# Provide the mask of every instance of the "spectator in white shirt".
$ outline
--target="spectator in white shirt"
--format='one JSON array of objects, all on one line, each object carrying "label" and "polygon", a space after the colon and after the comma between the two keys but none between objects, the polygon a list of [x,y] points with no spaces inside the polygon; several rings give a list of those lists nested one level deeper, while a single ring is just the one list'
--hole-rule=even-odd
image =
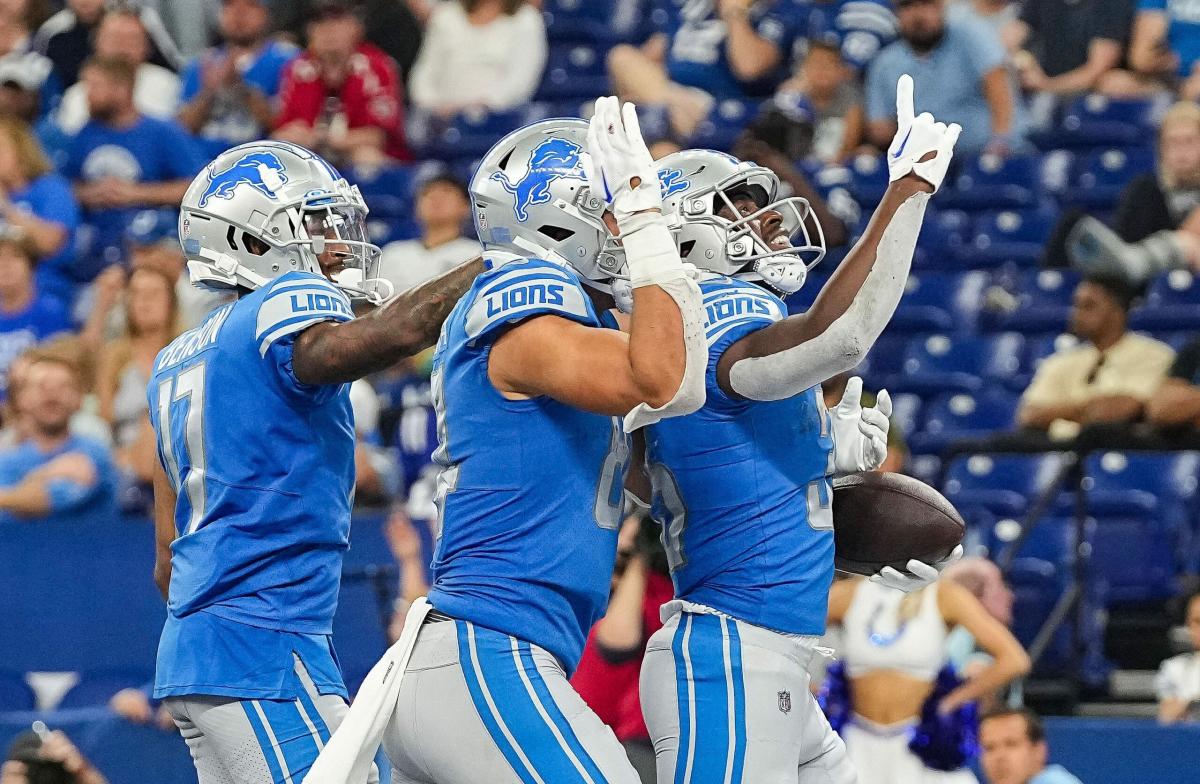
[{"label": "spectator in white shirt", "polygon": [[1192,595],[1187,603],[1186,616],[1186,625],[1194,650],[1168,659],[1161,664],[1156,679],[1156,689],[1159,701],[1158,716],[1160,723],[1169,724],[1188,721],[1200,723],[1200,592]]},{"label": "spectator in white shirt", "polygon": [[[125,60],[135,66],[134,104],[139,113],[156,119],[173,120],[179,107],[181,84],[178,76],[167,68],[147,62],[151,49],[146,27],[136,11],[128,10],[113,10],[107,12],[96,29],[94,47],[96,57],[103,60],[114,59]],[[65,91],[56,116],[57,125],[67,134],[76,134],[89,119],[89,111],[84,84],[77,82]]]},{"label": "spectator in white shirt", "polygon": [[388,243],[382,250],[379,276],[390,281],[397,293],[416,286],[449,270],[480,253],[480,243],[464,236],[464,228],[470,213],[470,203],[466,188],[461,181],[447,175],[438,175],[427,180],[421,186],[416,199],[415,214],[422,233],[418,239]]},{"label": "spectator in white shirt", "polygon": [[545,28],[541,13],[525,0],[452,0],[437,6],[430,16],[422,45],[410,77],[409,96],[414,107],[442,116],[449,116],[468,109],[508,110],[528,102],[537,90],[546,64],[547,48]]}]

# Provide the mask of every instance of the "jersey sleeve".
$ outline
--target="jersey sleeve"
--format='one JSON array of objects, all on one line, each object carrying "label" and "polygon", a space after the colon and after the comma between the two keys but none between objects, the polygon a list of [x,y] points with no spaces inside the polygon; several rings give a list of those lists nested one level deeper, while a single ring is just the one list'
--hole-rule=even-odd
[{"label": "jersey sleeve", "polygon": [[786,316],[786,309],[782,302],[768,293],[750,284],[740,284],[735,287],[724,286],[713,289],[702,287],[706,324],[706,338],[709,350],[709,357],[706,375],[707,402],[720,406],[737,406],[746,402],[739,398],[731,396],[721,389],[717,379],[717,365],[724,352],[746,335],[771,325]]},{"label": "jersey sleeve", "polygon": [[491,273],[477,284],[478,289],[465,316],[465,332],[470,345],[479,346],[492,342],[508,328],[526,319],[541,315],[554,315],[591,326],[600,326],[599,321],[581,284],[573,275],[558,265],[542,260],[532,259],[523,262],[507,264]]},{"label": "jersey sleeve", "polygon": [[[276,371],[286,390],[302,397],[313,397],[322,388],[304,384],[295,377],[292,367],[293,348],[296,337],[305,329],[324,321],[345,322],[354,318],[350,302],[345,294],[324,277],[310,273],[290,273],[273,281],[259,307],[256,318],[255,339],[259,353]],[[341,385],[329,387],[336,390]]]}]

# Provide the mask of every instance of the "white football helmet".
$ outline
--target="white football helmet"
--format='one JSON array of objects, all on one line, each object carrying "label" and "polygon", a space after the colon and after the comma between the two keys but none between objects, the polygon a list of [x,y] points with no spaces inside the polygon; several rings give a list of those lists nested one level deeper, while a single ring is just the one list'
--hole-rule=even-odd
[{"label": "white football helmet", "polygon": [[[678,234],[681,255],[685,261],[701,269],[740,279],[763,283],[781,296],[800,290],[805,281],[807,270],[819,262],[826,253],[823,232],[807,201],[799,196],[778,198],[779,178],[767,168],[713,150],[686,150],[663,157],[658,163],[665,212],[674,212],[681,221]],[[767,212],[777,213],[782,217],[781,232],[788,242],[783,246],[782,237],[763,239],[756,230]],[[731,197],[743,193],[750,196],[758,208],[749,214],[740,214]],[[732,218],[718,214],[725,207]]]},{"label": "white football helmet", "polygon": [[601,195],[591,194],[580,159],[586,152],[587,121],[561,118],[538,122],[514,131],[496,143],[483,158],[471,182],[470,191],[477,234],[485,248],[541,258],[571,266],[591,287],[610,293],[613,278],[626,278],[624,252],[602,219],[607,207]]},{"label": "white football helmet", "polygon": [[376,305],[391,296],[391,285],[377,277],[380,248],[368,240],[364,220],[369,211],[357,187],[349,184],[325,159],[301,146],[265,140],[241,145],[222,153],[195,178],[183,197],[179,220],[179,234],[193,285],[220,290],[255,289],[288,272],[299,270],[325,275],[318,257],[329,251],[345,266],[330,279],[353,299],[364,299]]}]

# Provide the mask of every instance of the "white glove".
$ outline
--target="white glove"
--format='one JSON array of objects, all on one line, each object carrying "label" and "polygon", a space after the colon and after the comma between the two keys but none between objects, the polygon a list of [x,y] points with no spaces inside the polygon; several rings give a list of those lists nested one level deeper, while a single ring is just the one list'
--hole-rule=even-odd
[{"label": "white glove", "polygon": [[936,581],[944,569],[961,558],[964,551],[961,543],[945,558],[931,565],[914,559],[908,561],[906,568],[910,574],[903,573],[890,566],[886,566],[868,579],[873,582],[904,592],[911,592],[922,588]]},{"label": "white glove", "polygon": [[[581,157],[590,190],[608,203],[620,227],[633,214],[641,211],[662,209],[662,199],[657,168],[641,135],[634,104],[626,102],[622,108],[617,98],[610,96],[597,99],[587,135],[588,154]],[[640,180],[635,187],[634,180]]]},{"label": "white glove", "polygon": [[[890,181],[895,181],[912,172],[933,186],[935,193],[939,188],[946,174],[961,127],[954,123],[948,125],[935,121],[932,115],[926,112],[914,118],[913,79],[907,74],[902,74],[897,85],[897,108],[898,130],[887,152]],[[925,161],[920,160],[932,152],[936,154],[930,159]]]},{"label": "white glove", "polygon": [[880,391],[875,407],[864,409],[861,404],[862,378],[855,376],[848,380],[842,400],[831,413],[831,427],[834,446],[834,470],[836,474],[845,474],[878,469],[887,458],[887,438],[890,426],[889,417],[892,411],[890,397],[886,390]]}]

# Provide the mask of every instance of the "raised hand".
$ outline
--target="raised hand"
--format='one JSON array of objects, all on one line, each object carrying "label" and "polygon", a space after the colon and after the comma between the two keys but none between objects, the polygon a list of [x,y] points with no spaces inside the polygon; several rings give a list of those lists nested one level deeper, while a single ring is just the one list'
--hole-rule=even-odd
[{"label": "raised hand", "polygon": [[910,174],[928,182],[936,192],[945,177],[961,127],[954,123],[948,124],[937,122],[929,112],[915,116],[914,85],[911,75],[905,74],[899,78],[897,89],[897,132],[886,154],[890,181],[896,181]]}]

